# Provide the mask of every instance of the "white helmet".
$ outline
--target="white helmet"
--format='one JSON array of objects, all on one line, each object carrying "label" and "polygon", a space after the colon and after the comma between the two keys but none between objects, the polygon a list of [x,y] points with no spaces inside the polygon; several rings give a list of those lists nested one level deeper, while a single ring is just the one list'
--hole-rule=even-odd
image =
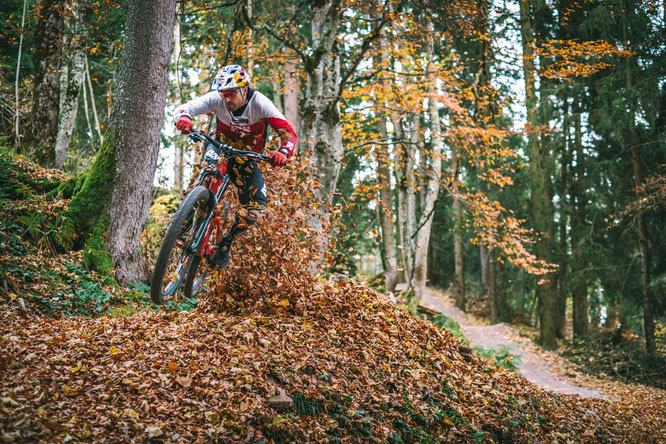
[{"label": "white helmet", "polygon": [[249,78],[244,69],[238,65],[228,65],[216,73],[213,83],[212,88],[218,91],[228,91],[237,89],[245,86],[249,86]]}]

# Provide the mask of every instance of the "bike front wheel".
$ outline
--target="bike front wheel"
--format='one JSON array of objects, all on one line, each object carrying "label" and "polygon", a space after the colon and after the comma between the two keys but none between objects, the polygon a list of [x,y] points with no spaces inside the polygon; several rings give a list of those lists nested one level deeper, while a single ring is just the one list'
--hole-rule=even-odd
[{"label": "bike front wheel", "polygon": [[229,204],[224,200],[221,205],[218,205],[218,211],[217,220],[212,223],[211,231],[206,239],[207,243],[200,248],[200,253],[191,258],[191,264],[185,280],[184,289],[184,294],[186,298],[193,298],[197,296],[204,287],[204,283],[209,274],[214,270],[207,257],[210,250],[222,239],[221,227],[225,225],[229,212]]},{"label": "bike front wheel", "polygon": [[196,256],[192,248],[194,237],[205,218],[209,209],[210,192],[206,187],[198,186],[190,191],[179,207],[170,223],[159,253],[154,269],[151,284],[151,298],[154,303],[160,305],[171,300],[187,275],[193,261]]}]

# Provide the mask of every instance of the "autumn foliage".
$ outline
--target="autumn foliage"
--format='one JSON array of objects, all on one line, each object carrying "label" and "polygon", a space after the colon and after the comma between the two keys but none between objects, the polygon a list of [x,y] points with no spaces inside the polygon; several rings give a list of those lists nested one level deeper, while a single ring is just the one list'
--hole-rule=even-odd
[{"label": "autumn foliage", "polygon": [[[229,268],[215,277],[217,284],[204,297],[199,310],[185,312],[155,310],[145,307],[131,316],[91,316],[53,319],[16,303],[15,299],[3,298],[0,305],[0,435],[7,442],[68,441],[329,442],[443,442],[492,441],[519,442],[563,440],[649,442],[666,438],[663,414],[666,398],[657,396],[636,401],[583,400],[540,390],[521,377],[497,367],[476,355],[461,354],[460,341],[446,330],[413,317],[363,285],[345,281],[333,284],[309,272],[310,250],[315,234],[307,230],[308,197],[313,185],[303,164],[295,163],[292,170],[266,172],[273,199],[263,221],[238,244]],[[48,298],[55,290],[14,273],[10,286]],[[39,259],[54,266],[71,258],[46,252]],[[282,393],[292,399],[283,411],[271,403],[275,395]],[[34,199],[32,208],[38,213],[43,207]],[[32,249],[28,260],[36,259]]]},{"label": "autumn foliage", "polygon": [[[315,247],[325,234],[315,232],[308,223],[311,218],[317,217],[312,195],[317,184],[311,173],[311,166],[307,160],[292,159],[286,169],[272,169],[265,164],[263,170],[268,190],[268,204],[264,213],[255,226],[237,237],[233,245],[232,258],[228,267],[214,276],[212,288],[205,296],[204,310],[217,311],[237,305],[259,305],[270,311],[280,312],[285,309],[301,309],[299,298],[306,299],[312,291],[315,280],[313,273],[314,263],[321,260]],[[226,195],[232,205],[231,214],[235,214],[238,204],[232,192]]]},{"label": "autumn foliage", "polygon": [[[19,316],[4,308],[1,314],[2,377],[2,436],[18,441],[59,439],[122,440],[254,441],[281,442],[364,441],[393,442],[490,440],[518,442],[574,438],[596,441],[623,441],[628,437],[643,442],[666,437],[658,405],[640,406],[555,395],[532,386],[526,380],[477,357],[465,358],[458,352],[459,341],[448,332],[414,318],[360,285],[344,282],[334,286],[322,284],[311,293],[298,315],[250,309],[209,313],[143,313],[127,318],[72,319],[55,321],[33,316]],[[281,391],[293,399],[293,407],[279,412],[270,407],[269,400]]]}]

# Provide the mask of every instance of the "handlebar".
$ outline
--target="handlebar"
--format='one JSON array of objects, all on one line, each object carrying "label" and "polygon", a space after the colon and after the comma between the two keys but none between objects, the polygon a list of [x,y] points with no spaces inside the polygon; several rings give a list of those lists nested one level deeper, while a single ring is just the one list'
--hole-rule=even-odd
[{"label": "handlebar", "polygon": [[252,151],[238,150],[229,145],[227,145],[216,140],[202,132],[192,130],[187,133],[192,141],[199,142],[209,143],[219,149],[223,153],[225,158],[228,158],[236,156],[242,156],[264,161],[270,162],[270,158],[269,156]]}]

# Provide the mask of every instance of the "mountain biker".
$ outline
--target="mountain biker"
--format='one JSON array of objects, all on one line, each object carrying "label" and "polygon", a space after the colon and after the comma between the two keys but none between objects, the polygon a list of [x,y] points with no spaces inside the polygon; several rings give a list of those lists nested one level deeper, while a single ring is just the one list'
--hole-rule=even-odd
[{"label": "mountain biker", "polygon": [[[216,73],[212,87],[213,91],[179,106],[176,110],[175,127],[183,133],[188,133],[193,127],[191,117],[211,112],[217,116],[217,137],[224,142],[242,141],[250,151],[262,152],[266,141],[266,125],[274,128],[281,140],[280,148],[270,154],[272,167],[283,167],[294,151],[297,138],[295,131],[284,116],[266,96],[250,87],[249,77],[240,65],[228,65]],[[235,237],[254,225],[264,210],[267,203],[266,190],[261,170],[253,159],[230,158],[227,165],[227,173],[237,188],[239,201],[242,206],[235,216],[234,222],[227,235],[211,250],[213,255],[212,264],[219,270],[225,268],[229,261],[231,245]]]}]

